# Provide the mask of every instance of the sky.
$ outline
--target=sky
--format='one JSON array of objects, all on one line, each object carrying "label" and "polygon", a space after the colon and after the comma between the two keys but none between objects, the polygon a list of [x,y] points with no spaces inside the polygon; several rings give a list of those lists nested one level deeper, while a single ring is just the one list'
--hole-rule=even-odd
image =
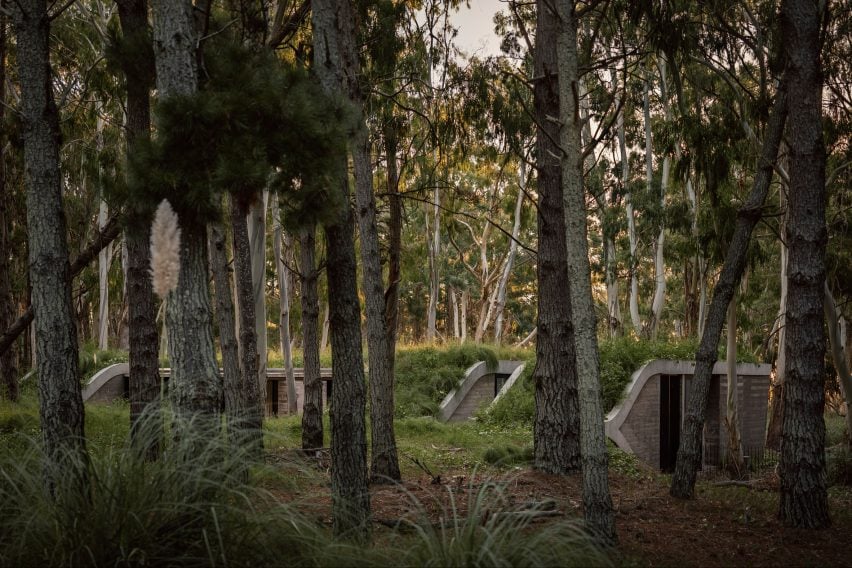
[{"label": "sky", "polygon": [[506,7],[505,1],[497,0],[470,0],[470,8],[462,6],[459,11],[452,18],[452,23],[459,31],[456,41],[459,48],[469,54],[476,54],[482,56],[494,55],[499,53],[500,38],[494,32],[493,15],[498,11]]}]

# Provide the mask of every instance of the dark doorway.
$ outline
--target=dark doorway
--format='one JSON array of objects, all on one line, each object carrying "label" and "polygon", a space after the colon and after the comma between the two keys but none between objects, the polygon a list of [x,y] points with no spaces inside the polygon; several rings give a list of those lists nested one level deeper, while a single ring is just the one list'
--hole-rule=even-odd
[{"label": "dark doorway", "polygon": [[271,412],[273,416],[278,416],[279,410],[279,381],[273,380],[271,383]]},{"label": "dark doorway", "polygon": [[671,375],[660,375],[660,469],[664,472],[670,472],[674,470],[680,439],[681,417],[681,397],[682,381],[681,376]]}]

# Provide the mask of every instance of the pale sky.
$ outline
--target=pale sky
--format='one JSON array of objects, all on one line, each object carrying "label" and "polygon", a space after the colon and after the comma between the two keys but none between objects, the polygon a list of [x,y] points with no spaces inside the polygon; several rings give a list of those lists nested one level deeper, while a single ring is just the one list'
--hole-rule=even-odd
[{"label": "pale sky", "polygon": [[459,31],[456,41],[459,48],[470,55],[476,54],[482,57],[499,53],[500,38],[494,32],[493,15],[507,6],[500,0],[470,0],[470,8],[462,6],[459,11],[452,16],[451,20],[453,24]]}]

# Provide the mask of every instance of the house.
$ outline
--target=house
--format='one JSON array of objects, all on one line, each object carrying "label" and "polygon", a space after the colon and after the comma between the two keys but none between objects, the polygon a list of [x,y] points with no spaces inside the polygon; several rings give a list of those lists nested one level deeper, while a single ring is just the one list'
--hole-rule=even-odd
[{"label": "house", "polygon": [[[634,373],[626,389],[624,400],[610,411],[605,420],[605,433],[618,447],[637,456],[640,460],[663,471],[672,471],[675,465],[681,430],[689,401],[691,383],[695,368],[695,361],[652,360]],[[737,364],[738,414],[742,448],[745,456],[751,451],[762,451],[764,447],[771,365],[765,364]],[[727,365],[723,362],[717,362],[712,371],[707,414],[703,436],[703,465],[719,466],[728,449],[728,434],[725,422],[727,403]]]}]

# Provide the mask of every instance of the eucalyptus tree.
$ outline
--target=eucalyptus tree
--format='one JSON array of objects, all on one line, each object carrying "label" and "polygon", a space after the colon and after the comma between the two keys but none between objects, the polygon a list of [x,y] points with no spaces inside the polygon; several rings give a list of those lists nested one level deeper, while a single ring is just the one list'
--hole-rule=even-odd
[{"label": "eucalyptus tree", "polygon": [[830,525],[825,472],[824,373],[825,343],[823,309],[827,234],[825,216],[826,155],[822,125],[822,90],[821,49],[825,23],[830,21],[829,5],[797,0],[784,0],[781,5],[781,31],[788,63],[790,171],[789,221],[787,228],[789,288],[786,321],[787,373],[784,390],[784,412],[779,473],[781,483],[779,517],[786,525],[807,528],[821,528]]},{"label": "eucalyptus tree", "polygon": [[[332,508],[335,535],[362,541],[369,540],[370,495],[367,486],[367,450],[365,424],[365,384],[361,346],[360,307],[357,291],[355,248],[353,238],[353,213],[350,206],[345,154],[341,154],[334,169],[338,202],[334,217],[326,226],[329,298],[334,385],[331,404]],[[314,0],[312,4],[314,71],[328,96],[347,97],[350,90],[357,87],[357,64],[353,10],[348,0]]]},{"label": "eucalyptus tree", "polygon": [[49,488],[62,481],[62,467],[70,462],[87,463],[84,433],[84,414],[78,364],[78,349],[71,297],[71,278],[62,195],[62,183],[59,153],[60,131],[58,110],[53,95],[49,47],[51,15],[44,0],[23,0],[10,5],[17,38],[17,58],[21,92],[24,149],[27,174],[27,221],[29,232],[29,261],[36,334],[37,366],[39,381],[39,418],[46,457],[46,482]]}]

